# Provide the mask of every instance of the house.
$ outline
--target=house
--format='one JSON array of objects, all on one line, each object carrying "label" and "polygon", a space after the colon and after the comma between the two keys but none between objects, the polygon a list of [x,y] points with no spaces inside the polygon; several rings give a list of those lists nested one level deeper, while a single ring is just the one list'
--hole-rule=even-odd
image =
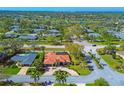
[{"label": "house", "polygon": [[55,29],[50,29],[52,30],[49,30],[47,34],[44,34],[42,35],[47,37],[48,36],[52,36],[56,37],[57,36],[61,36],[60,31]]},{"label": "house", "polygon": [[69,54],[66,52],[49,52],[45,54],[44,61],[44,65],[47,66],[61,66],[71,64],[71,60]]},{"label": "house", "polygon": [[40,29],[36,28],[38,29],[34,29],[33,28],[32,33],[39,33],[45,30],[46,29]]},{"label": "house", "polygon": [[5,37],[8,38],[17,38],[19,36],[15,33],[13,32],[15,31],[10,31],[6,33],[5,32]]},{"label": "house", "polygon": [[91,37],[98,38],[96,37],[101,37],[101,35],[97,33],[89,33],[88,36]]},{"label": "house", "polygon": [[88,33],[94,33],[94,31],[90,29],[86,29],[85,32]]},{"label": "house", "polygon": [[20,31],[20,27],[18,25],[14,25],[10,27],[12,29],[10,30],[16,32]]},{"label": "house", "polygon": [[17,63],[20,64],[24,66],[30,66],[34,61],[37,55],[38,54],[32,53],[28,53],[30,54],[17,54],[11,58],[11,61],[15,62],[19,62]]},{"label": "house", "polygon": [[38,39],[37,35],[35,34],[29,34],[27,35],[21,35],[17,38],[19,39],[24,40],[34,40]]},{"label": "house", "polygon": [[106,31],[113,36],[117,37],[115,38],[123,39],[124,41],[124,33],[123,32],[119,32],[111,30]]}]

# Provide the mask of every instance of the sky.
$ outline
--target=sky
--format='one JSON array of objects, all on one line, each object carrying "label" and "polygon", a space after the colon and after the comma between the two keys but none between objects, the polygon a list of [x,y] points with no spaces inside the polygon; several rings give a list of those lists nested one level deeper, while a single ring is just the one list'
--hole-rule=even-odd
[{"label": "sky", "polygon": [[124,12],[124,7],[0,7],[0,11],[46,11],[61,12],[88,12],[86,11],[91,12]]}]

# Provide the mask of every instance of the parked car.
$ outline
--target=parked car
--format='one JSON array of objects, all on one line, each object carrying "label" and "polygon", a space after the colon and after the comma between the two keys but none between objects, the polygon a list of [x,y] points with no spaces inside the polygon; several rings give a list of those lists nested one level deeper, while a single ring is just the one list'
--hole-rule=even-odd
[{"label": "parked car", "polygon": [[91,46],[95,46],[94,47],[98,45],[94,44]]}]

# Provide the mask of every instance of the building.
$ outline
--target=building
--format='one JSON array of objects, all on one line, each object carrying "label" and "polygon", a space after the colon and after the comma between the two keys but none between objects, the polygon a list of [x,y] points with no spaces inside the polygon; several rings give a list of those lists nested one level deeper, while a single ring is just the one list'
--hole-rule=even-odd
[{"label": "building", "polygon": [[32,33],[39,33],[45,30],[46,29],[34,29],[33,28]]},{"label": "building", "polygon": [[117,38],[124,40],[124,32],[119,32],[111,30],[106,31],[113,36],[115,36]]},{"label": "building", "polygon": [[51,36],[55,36],[53,37],[61,36],[61,35],[60,31],[55,29],[50,29],[52,30],[49,30],[47,34],[44,34],[42,35],[46,37]]},{"label": "building", "polygon": [[85,32],[88,33],[94,33],[94,31],[90,29],[86,29]]},{"label": "building", "polygon": [[14,25],[12,26],[11,27],[11,31],[18,32],[20,31],[20,27],[18,25]]},{"label": "building", "polygon": [[8,38],[17,38],[18,36],[14,31],[10,31],[6,33],[5,32],[5,37]]},{"label": "building", "polygon": [[18,37],[18,39],[25,40],[34,40],[38,39],[37,35],[35,34],[29,34],[27,35],[22,35]]},{"label": "building", "polygon": [[23,66],[30,66],[34,61],[37,55],[38,54],[32,53],[28,53],[30,54],[17,54],[11,58],[11,61],[16,62],[17,62]]},{"label": "building", "polygon": [[101,37],[101,35],[97,33],[89,33],[88,35],[89,37],[93,37],[96,38]]},{"label": "building", "polygon": [[44,61],[44,65],[47,66],[62,66],[66,65],[71,64],[71,62],[69,54],[66,52],[49,52],[45,54]]}]

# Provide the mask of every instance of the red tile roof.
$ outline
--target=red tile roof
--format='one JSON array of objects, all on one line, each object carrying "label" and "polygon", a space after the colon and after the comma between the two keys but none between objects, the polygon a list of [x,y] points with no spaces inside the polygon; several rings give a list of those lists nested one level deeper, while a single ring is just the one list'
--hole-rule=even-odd
[{"label": "red tile roof", "polygon": [[44,64],[53,64],[57,62],[71,62],[70,59],[69,55],[67,54],[58,54],[54,52],[48,52],[46,55],[45,53]]}]

